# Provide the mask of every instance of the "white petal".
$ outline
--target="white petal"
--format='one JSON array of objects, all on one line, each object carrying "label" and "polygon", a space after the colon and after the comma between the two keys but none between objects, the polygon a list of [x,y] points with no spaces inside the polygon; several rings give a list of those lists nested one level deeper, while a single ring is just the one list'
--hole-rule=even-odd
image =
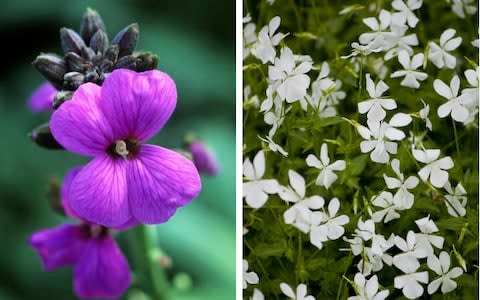
[{"label": "white petal", "polygon": [[461,37],[457,37],[448,41],[443,47],[446,51],[452,51],[459,47],[462,41],[462,39]]},{"label": "white petal", "polygon": [[253,163],[256,177],[254,178],[258,179],[262,178],[265,172],[265,157],[263,151],[261,151],[263,150],[259,151],[255,157]]},{"label": "white petal", "polygon": [[403,113],[398,113],[394,115],[389,122],[390,125],[396,127],[400,127],[407,126],[412,121],[412,117],[410,115]]},{"label": "white petal", "polygon": [[268,27],[269,25],[269,32],[272,34],[277,30],[280,25],[280,22],[281,20],[279,16],[276,16],[270,20]]},{"label": "white petal", "polygon": [[329,203],[328,208],[328,212],[330,217],[334,217],[338,211],[340,207],[340,203],[338,199],[337,198],[333,198]]},{"label": "white petal", "polygon": [[374,98],[375,96],[375,86],[373,80],[371,78],[369,73],[367,73],[366,76],[366,88],[370,96],[370,97]]},{"label": "white petal", "polygon": [[296,172],[292,170],[289,170],[288,173],[290,184],[295,190],[301,198],[304,198],[305,194],[305,181],[303,177]]},{"label": "white petal", "polygon": [[293,299],[295,299],[296,298],[294,293],[291,287],[287,284],[282,282],[280,285],[280,288],[283,294]]},{"label": "white petal", "polygon": [[439,287],[442,282],[442,278],[439,278],[431,282],[428,286],[428,292],[430,295],[434,293],[438,290]]},{"label": "white petal", "polygon": [[314,167],[320,169],[324,168],[323,167],[322,163],[319,161],[317,157],[312,154],[309,154],[306,159],[306,162],[309,167]]},{"label": "white petal", "polygon": [[438,79],[435,79],[434,84],[434,89],[437,93],[438,94],[447,99],[450,99],[454,97],[451,90],[449,86],[448,86],[442,81]]},{"label": "white petal", "polygon": [[449,176],[448,177],[448,172],[444,171],[440,169],[434,168],[436,169],[432,169],[432,171],[430,174],[430,181],[433,186],[439,188],[443,187],[448,180]]},{"label": "white petal", "polygon": [[252,180],[256,179],[254,170],[253,165],[250,160],[249,158],[246,158],[243,165],[243,174],[248,180]]},{"label": "white petal", "polygon": [[323,165],[325,166],[329,165],[330,160],[328,156],[328,146],[325,142],[323,145],[322,143],[321,149],[320,158]]},{"label": "white petal", "polygon": [[339,160],[337,161],[336,161],[332,164],[329,167],[329,169],[337,171],[341,171],[345,169],[346,168],[346,164],[344,160]]},{"label": "white petal", "polygon": [[398,60],[403,67],[403,68],[407,70],[410,69],[410,57],[407,51],[403,50],[399,52],[398,56]]},{"label": "white petal", "polygon": [[449,28],[442,33],[440,37],[440,45],[443,47],[448,40],[449,40],[455,35],[456,31],[453,29]]}]

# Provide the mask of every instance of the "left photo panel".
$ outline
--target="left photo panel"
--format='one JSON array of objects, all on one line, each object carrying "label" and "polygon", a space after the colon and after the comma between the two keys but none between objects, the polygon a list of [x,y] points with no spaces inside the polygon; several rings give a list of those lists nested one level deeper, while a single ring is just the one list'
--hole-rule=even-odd
[{"label": "left photo panel", "polygon": [[66,5],[60,0],[7,1],[0,12],[0,37],[4,42],[0,80],[0,125],[2,129],[0,165],[0,237],[4,244],[0,252],[0,300],[40,299],[123,299],[127,300],[204,299],[235,299],[236,277],[235,244],[235,1],[208,1],[208,5],[194,0],[171,2],[149,0],[131,1],[82,1]]}]

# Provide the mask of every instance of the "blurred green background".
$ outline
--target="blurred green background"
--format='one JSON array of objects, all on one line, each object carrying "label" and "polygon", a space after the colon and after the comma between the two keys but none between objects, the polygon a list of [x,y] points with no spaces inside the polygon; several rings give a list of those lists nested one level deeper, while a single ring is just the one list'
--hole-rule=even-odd
[{"label": "blurred green background", "polygon": [[[46,198],[47,184],[50,176],[62,178],[68,168],[84,163],[89,160],[66,152],[47,151],[36,146],[29,141],[27,134],[34,127],[48,120],[49,113],[32,114],[27,108],[26,101],[31,91],[45,80],[30,64],[40,52],[60,52],[58,29],[64,26],[78,30],[82,14],[88,6],[100,12],[107,27],[110,39],[124,26],[137,21],[140,27],[140,38],[137,50],[147,50],[159,55],[159,69],[168,73],[176,80],[179,98],[177,108],[171,120],[151,142],[173,148],[181,145],[185,133],[191,131],[204,139],[217,155],[221,165],[221,172],[217,177],[203,178],[203,189],[199,198],[180,210],[168,223],[158,226],[158,234],[162,249],[172,258],[173,266],[168,273],[170,280],[179,272],[186,272],[192,278],[192,289],[176,292],[174,299],[234,299],[235,288],[235,76],[234,1],[195,1],[115,0],[91,1],[29,0],[25,1],[3,1],[0,13],[1,68],[0,77],[0,150],[0,239],[2,246],[0,253],[0,299],[73,299],[71,268],[63,268],[50,273],[43,272],[39,257],[27,244],[28,236],[35,230],[55,226],[67,220],[51,212]],[[120,234],[117,239],[124,249],[126,239]]]}]

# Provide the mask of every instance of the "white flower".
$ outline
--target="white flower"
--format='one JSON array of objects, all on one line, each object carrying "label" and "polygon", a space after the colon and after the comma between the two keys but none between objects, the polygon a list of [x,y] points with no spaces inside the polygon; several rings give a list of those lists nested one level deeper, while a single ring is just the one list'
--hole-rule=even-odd
[{"label": "white flower", "polygon": [[415,222],[420,230],[421,233],[415,233],[416,242],[421,248],[426,249],[428,255],[433,255],[434,251],[432,245],[439,249],[442,249],[444,240],[445,239],[441,236],[431,234],[438,231],[438,229],[434,222],[428,216],[421,219],[416,220]]},{"label": "white flower", "polygon": [[268,148],[269,147],[271,151],[280,153],[282,155],[285,157],[288,157],[288,152],[285,151],[280,145],[276,144],[270,136],[265,136],[267,137],[263,138],[261,136],[257,136],[259,137],[259,139],[268,144]]},{"label": "white flower", "polygon": [[306,187],[304,178],[296,172],[290,169],[288,173],[290,186],[286,187],[281,187],[279,193],[280,198],[287,202],[296,203],[284,212],[284,220],[286,224],[291,224],[303,232],[308,233],[310,226],[310,220],[311,210],[323,208],[324,200],[322,197],[318,196],[305,197]]},{"label": "white flower", "polygon": [[371,45],[370,48],[378,48],[387,49],[392,47],[391,41],[394,35],[389,29],[392,19],[392,15],[387,11],[382,9],[379,14],[378,19],[371,17],[363,19],[363,23],[369,27],[373,32],[362,33],[359,37],[359,42],[364,45]]},{"label": "white flower", "polygon": [[251,88],[250,85],[246,85],[244,88],[243,96],[244,100],[244,104],[250,103],[253,104],[254,107],[258,107],[259,105],[259,100],[257,95],[254,95],[250,97],[251,92]]},{"label": "white flower", "polygon": [[249,283],[250,284],[258,284],[259,280],[259,279],[258,275],[254,272],[247,272],[248,270],[248,261],[244,259],[243,260],[243,289],[246,289]]},{"label": "white flower", "polygon": [[408,35],[404,35],[408,28],[406,25],[401,26],[395,26],[394,27],[392,23],[392,38],[390,42],[390,47],[386,53],[384,57],[385,60],[389,60],[395,56],[402,51],[406,51],[411,57],[414,53],[412,46],[418,46],[419,43],[416,34],[414,33]]},{"label": "white flower", "polygon": [[479,96],[479,69],[477,66],[476,70],[469,69],[464,72],[466,79],[470,86],[470,87],[462,90],[459,98],[462,98],[462,102],[464,106],[468,109],[469,115],[467,119],[462,123],[465,125],[471,123],[475,120],[475,116],[478,114]]},{"label": "white flower", "polygon": [[466,191],[460,182],[458,183],[454,191],[452,190],[450,182],[447,181],[444,188],[449,194],[444,196],[446,201],[445,202],[447,208],[447,212],[452,216],[457,217],[461,216],[465,216],[466,212],[465,207],[467,203]]},{"label": "white flower", "polygon": [[249,158],[244,161],[243,168],[243,173],[248,181],[243,183],[243,195],[245,198],[247,205],[256,209],[262,207],[268,199],[268,194],[278,193],[279,189],[279,185],[276,179],[262,179],[265,172],[265,157],[263,151],[259,151],[255,157],[252,164]]},{"label": "white flower", "polygon": [[255,288],[254,287],[252,298],[251,296],[251,300],[263,300],[265,299],[263,293],[259,289]]},{"label": "white flower", "polygon": [[412,230],[407,233],[406,241],[399,236],[395,236],[394,241],[396,247],[400,249],[403,253],[398,254],[393,257],[393,264],[398,268],[407,273],[405,270],[413,269],[417,265],[419,264],[418,259],[427,257],[429,253],[427,249],[421,244],[417,243],[415,234]]},{"label": "white flower", "polygon": [[309,72],[312,66],[312,61],[303,61],[297,67],[295,57],[289,47],[283,47],[279,58],[275,58],[275,62],[274,66],[269,66],[268,71],[268,75],[269,79],[275,82],[278,86],[276,90],[281,99],[291,103],[305,97],[307,92],[307,89],[310,83],[310,78],[305,73]]},{"label": "white flower", "polygon": [[460,37],[453,38],[456,32],[455,30],[450,28],[446,30],[441,34],[440,39],[440,46],[433,42],[429,42],[429,50],[428,57],[431,62],[438,68],[443,68],[445,67],[451,69],[455,68],[456,64],[456,57],[452,55],[448,52],[455,50],[458,46],[459,47],[463,39]]},{"label": "white flower", "polygon": [[427,258],[427,263],[430,269],[440,276],[428,284],[428,293],[431,294],[435,293],[441,285],[441,290],[442,294],[444,294],[453,291],[457,286],[456,282],[452,280],[462,275],[463,271],[460,267],[456,267],[450,270],[450,257],[446,251],[442,251],[438,259],[436,256],[432,255]]},{"label": "white flower", "polygon": [[243,28],[243,59],[244,59],[250,55],[250,49],[254,42],[256,41],[257,37],[255,32],[256,26],[255,28],[255,24],[251,23],[250,24],[251,18],[249,14],[243,18],[243,23],[246,24]]},{"label": "white flower", "polygon": [[420,162],[427,164],[418,173],[419,177],[424,181],[430,179],[430,183],[435,187],[440,188],[444,186],[448,181],[449,176],[447,170],[453,168],[454,164],[453,160],[449,156],[439,159],[440,153],[440,149],[433,149],[417,150],[412,147],[412,153],[415,159]]},{"label": "white flower", "polygon": [[451,1],[452,7],[452,11],[459,17],[463,19],[465,18],[465,12],[468,14],[475,14],[477,10],[477,8],[475,4],[475,0],[451,0],[447,0],[448,4]]},{"label": "white flower", "polygon": [[379,287],[377,275],[372,276],[370,279],[366,280],[365,276],[361,273],[357,273],[354,278],[355,288],[353,289],[357,292],[357,296],[353,296],[348,298],[348,300],[382,300],[386,298],[389,294],[389,290],[378,291]]},{"label": "white flower", "polygon": [[394,141],[398,141],[402,140],[406,137],[403,131],[396,128],[408,125],[413,119],[408,115],[403,113],[398,113],[393,116],[389,122],[383,122],[385,121],[378,122],[367,120],[369,128],[361,127],[356,127],[362,137],[367,140],[360,142],[360,148],[362,153],[367,153],[371,151],[370,157],[372,161],[380,163],[387,163],[390,157],[389,154],[397,154],[397,145]]},{"label": "white flower", "polygon": [[407,190],[412,189],[418,185],[419,181],[416,176],[410,176],[405,180],[403,175],[400,171],[400,161],[397,159],[393,159],[391,163],[392,170],[394,171],[398,178],[389,177],[383,174],[386,184],[389,189],[398,189],[393,198],[393,201],[397,207],[404,209],[409,209],[413,206],[414,200],[414,195]]},{"label": "white flower", "polygon": [[288,299],[299,300],[315,300],[314,296],[308,295],[307,294],[307,286],[304,284],[299,284],[296,289],[296,293],[294,293],[293,289],[286,283],[282,282],[281,284],[280,282],[280,288],[283,294],[290,298]]},{"label": "white flower", "polygon": [[396,19],[399,18],[401,24],[407,22],[408,26],[412,28],[416,27],[419,20],[416,16],[413,10],[419,9],[422,5],[422,0],[408,0],[406,4],[403,0],[393,0],[392,3],[392,7],[399,12],[394,13],[392,17]]},{"label": "white flower", "polygon": [[274,34],[280,25],[281,18],[277,16],[270,20],[269,25],[263,27],[258,34],[258,39],[253,45],[251,51],[253,55],[262,61],[262,63],[273,62],[275,58],[276,54],[275,47],[279,44],[281,40],[288,35],[281,33]]},{"label": "white flower", "polygon": [[383,191],[377,196],[373,196],[371,200],[372,204],[379,207],[384,209],[377,211],[373,213],[372,218],[376,223],[381,222],[383,219],[385,224],[386,223],[392,220],[400,217],[396,210],[400,210],[393,201],[393,197],[392,193]]},{"label": "white flower", "polygon": [[464,122],[469,116],[469,111],[466,106],[469,101],[467,97],[459,97],[458,94],[460,86],[460,80],[458,76],[454,75],[450,82],[450,87],[448,86],[442,81],[438,79],[434,80],[434,88],[436,93],[447,99],[448,101],[440,106],[437,111],[437,113],[440,118],[444,118],[450,114],[452,118],[456,121],[460,122]]},{"label": "white flower", "polygon": [[[272,110],[268,111],[264,116],[264,120],[266,124],[271,125],[272,127],[269,132],[268,136],[273,137],[275,134],[278,128],[280,127],[284,120],[285,114],[292,108],[290,107],[285,110],[283,106],[283,102],[277,94],[272,102],[273,106]],[[262,104],[262,108],[264,104],[264,103],[268,101],[268,97]]]},{"label": "white flower", "polygon": [[431,121],[428,117],[429,111],[429,105],[424,102],[422,98],[421,100],[424,106],[419,112],[419,115],[422,120],[425,120],[426,124],[426,126],[431,132],[432,128],[432,124]]},{"label": "white flower", "polygon": [[316,180],[316,185],[324,186],[327,190],[338,177],[333,171],[342,171],[345,169],[346,165],[344,160],[338,160],[330,164],[330,160],[328,154],[328,146],[325,142],[321,147],[320,160],[312,154],[308,155],[306,159],[306,162],[309,167],[315,167],[321,171]]},{"label": "white flower", "polygon": [[323,245],[322,243],[329,240],[335,240],[339,238],[344,234],[344,230],[343,226],[349,222],[349,217],[346,215],[335,216],[338,212],[340,207],[340,203],[337,198],[333,198],[329,203],[327,213],[321,212],[313,212],[311,215],[311,221],[310,240],[312,244],[316,246],[320,249],[322,249]]},{"label": "white flower", "polygon": [[423,63],[424,55],[421,53],[414,55],[411,60],[409,54],[405,51],[401,51],[398,55],[398,59],[401,65],[403,66],[404,70],[396,71],[391,74],[391,78],[404,77],[400,84],[404,86],[417,89],[420,87],[420,83],[417,81],[424,81],[428,76],[425,72],[414,71],[424,64]]},{"label": "white flower", "polygon": [[359,113],[363,114],[368,112],[367,116],[368,120],[373,121],[380,121],[384,119],[386,115],[385,109],[388,110],[394,110],[397,106],[395,100],[388,98],[380,98],[384,92],[389,88],[381,79],[376,86],[368,73],[366,75],[366,88],[368,93],[371,98],[364,101],[358,103],[358,107]]},{"label": "white flower", "polygon": [[[384,252],[393,246],[393,238],[388,239],[390,240],[385,240],[382,235],[375,235],[372,241],[372,247],[366,247],[363,249],[366,256],[366,260],[364,260],[363,255],[359,263],[358,262],[357,268],[364,276],[369,275],[372,271],[377,272],[383,269],[383,263],[386,263],[388,265],[392,265],[392,258],[388,253]],[[379,249],[374,249],[373,247],[377,247]],[[375,240],[379,242],[374,243]]]},{"label": "white flower", "polygon": [[394,287],[398,289],[402,289],[403,294],[406,298],[410,299],[414,299],[419,297],[422,295],[424,290],[422,285],[419,283],[428,283],[428,271],[420,272],[415,272],[421,265],[417,262],[413,265],[406,265],[401,268],[400,269],[406,274],[394,277]]},{"label": "white flower", "polygon": [[365,241],[367,241],[371,239],[375,234],[375,223],[371,220],[366,220],[364,223],[361,217],[357,223],[357,229],[355,229],[355,234],[360,237]]}]

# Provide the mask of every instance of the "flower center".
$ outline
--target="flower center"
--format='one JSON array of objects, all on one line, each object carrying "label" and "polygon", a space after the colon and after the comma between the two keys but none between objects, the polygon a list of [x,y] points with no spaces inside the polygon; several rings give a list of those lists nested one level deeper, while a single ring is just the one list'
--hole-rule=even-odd
[{"label": "flower center", "polygon": [[130,139],[126,139],[122,140],[118,140],[113,143],[108,147],[107,152],[109,155],[115,158],[121,158],[119,157],[126,159],[130,157],[135,154],[138,150],[140,144],[136,140]]}]

